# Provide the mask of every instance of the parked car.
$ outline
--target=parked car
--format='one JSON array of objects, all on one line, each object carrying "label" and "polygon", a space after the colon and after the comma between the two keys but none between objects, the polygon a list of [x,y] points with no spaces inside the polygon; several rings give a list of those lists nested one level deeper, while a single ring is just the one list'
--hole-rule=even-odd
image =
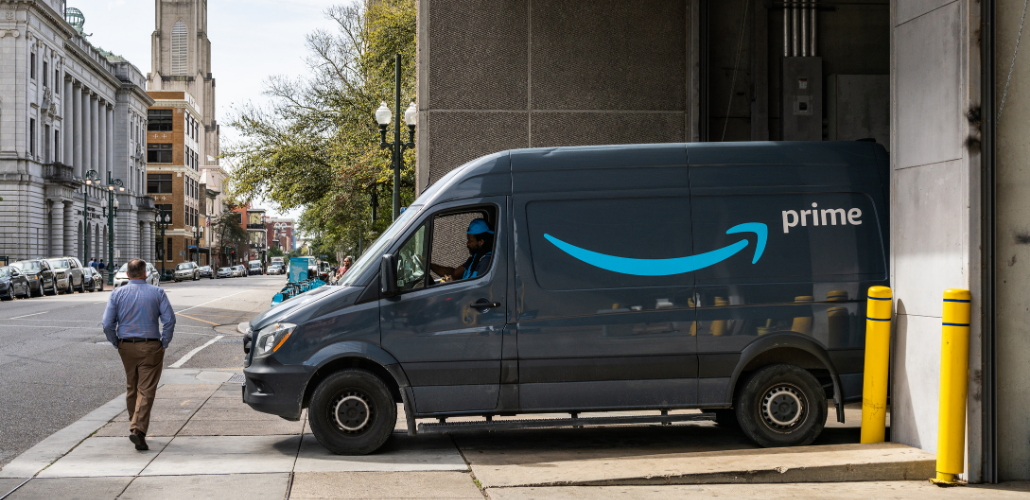
[{"label": "parked car", "polygon": [[194,262],[184,262],[177,265],[174,274],[174,281],[178,282],[182,280],[199,280],[200,276],[199,266]]},{"label": "parked car", "polygon": [[283,266],[279,263],[274,263],[269,266],[266,274],[271,275],[279,275],[283,274]]},{"label": "parked car", "polygon": [[9,266],[0,266],[0,299],[9,300],[17,297],[24,298],[28,298],[31,291],[27,277],[17,267]]},{"label": "parked car", "polygon": [[29,259],[14,263],[11,267],[17,267],[28,279],[33,296],[56,295],[57,291],[53,273],[50,264],[44,259]]},{"label": "parked car", "polygon": [[215,279],[216,275],[210,266],[201,266],[199,269],[200,277],[204,278],[205,277],[211,279]]},{"label": "parked car", "polygon": [[[159,286],[161,280],[160,271],[154,266],[148,262],[146,265],[146,283],[156,286]],[[117,271],[114,278],[114,288],[117,288],[126,284],[130,281],[127,274],[128,263],[124,263]]]},{"label": "parked car", "polygon": [[242,265],[236,265],[232,267],[233,271],[233,277],[243,277],[247,276],[245,267]]},{"label": "parked car", "polygon": [[230,278],[234,277],[233,268],[229,267],[220,267],[217,271],[217,278]]},{"label": "parked car", "polygon": [[261,261],[257,260],[253,260],[248,263],[247,272],[248,275],[254,274],[255,275],[259,275],[263,274],[263,270]]},{"label": "parked car", "polygon": [[328,281],[332,268],[328,262],[319,262],[318,269],[318,278],[323,281]]},{"label": "parked car", "polygon": [[833,404],[842,423],[845,403],[861,401],[867,289],[889,284],[889,161],[883,146],[865,142],[827,142],[659,144],[528,149],[491,154],[456,168],[413,202],[352,267],[339,287],[320,287],[287,300],[253,319],[244,338],[244,401],[254,409],[297,420],[307,406],[308,425],[321,445],[338,454],[365,454],[377,450],[394,431],[399,401],[408,420],[440,417],[435,432],[469,424],[443,422],[443,417],[482,416],[475,425],[484,430],[499,427],[490,415],[547,412],[650,410],[647,422],[669,422],[668,410],[706,408],[721,426],[736,423],[751,440],[764,447],[807,445],[820,436]]},{"label": "parked car", "polygon": [[59,293],[71,293],[77,290],[81,293],[84,291],[84,267],[78,259],[74,257],[60,257],[56,258],[46,259],[52,268]]},{"label": "parked car", "polygon": [[102,288],[104,279],[101,273],[97,269],[87,266],[83,268],[84,282],[85,280],[84,291],[94,292]]}]

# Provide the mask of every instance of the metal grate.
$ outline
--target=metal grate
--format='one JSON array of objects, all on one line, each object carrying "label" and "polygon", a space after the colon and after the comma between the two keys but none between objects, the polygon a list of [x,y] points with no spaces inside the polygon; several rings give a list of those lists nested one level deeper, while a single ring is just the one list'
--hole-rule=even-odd
[{"label": "metal grate", "polygon": [[187,75],[188,48],[188,32],[185,24],[181,21],[177,21],[174,25],[172,30],[171,51],[171,75]]},{"label": "metal grate", "polygon": [[230,384],[242,384],[246,381],[244,375],[240,373],[241,374],[235,374],[225,383]]}]

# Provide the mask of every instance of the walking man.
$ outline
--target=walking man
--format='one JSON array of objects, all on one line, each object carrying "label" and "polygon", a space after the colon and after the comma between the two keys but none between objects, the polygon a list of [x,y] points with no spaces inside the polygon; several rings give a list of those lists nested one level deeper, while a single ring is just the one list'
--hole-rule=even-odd
[{"label": "walking man", "polygon": [[106,280],[105,273],[105,265],[103,259],[100,259],[99,263],[97,264],[97,268],[99,272],[101,277],[100,286],[100,291],[104,291],[104,284]]},{"label": "walking man", "polygon": [[[103,326],[107,339],[118,349],[127,377],[127,391],[126,400],[130,426],[129,438],[137,450],[145,451],[149,449],[145,439],[149,424],[150,415],[163,365],[164,353],[172,338],[176,320],[168,299],[163,289],[146,283],[146,262],[140,259],[132,259],[127,266],[128,284],[114,290],[111,295],[103,318]],[[163,328],[159,330],[159,319]]]}]

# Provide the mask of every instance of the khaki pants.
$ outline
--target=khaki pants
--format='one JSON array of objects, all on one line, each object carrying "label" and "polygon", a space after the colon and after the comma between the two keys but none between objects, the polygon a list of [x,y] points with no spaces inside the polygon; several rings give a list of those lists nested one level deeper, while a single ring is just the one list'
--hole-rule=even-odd
[{"label": "khaki pants", "polygon": [[136,342],[119,341],[118,351],[125,369],[127,380],[127,389],[126,402],[130,425],[130,432],[138,431],[146,435],[149,425],[150,415],[163,366],[164,351],[160,341]]}]

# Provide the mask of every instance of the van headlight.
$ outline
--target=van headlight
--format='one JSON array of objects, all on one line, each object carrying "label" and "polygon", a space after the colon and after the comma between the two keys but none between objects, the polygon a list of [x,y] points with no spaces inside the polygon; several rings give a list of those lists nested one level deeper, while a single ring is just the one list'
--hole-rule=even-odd
[{"label": "van headlight", "polygon": [[256,346],[258,356],[265,356],[275,352],[284,344],[293,332],[297,325],[288,323],[275,323],[260,330],[257,335],[257,340],[254,345]]}]

